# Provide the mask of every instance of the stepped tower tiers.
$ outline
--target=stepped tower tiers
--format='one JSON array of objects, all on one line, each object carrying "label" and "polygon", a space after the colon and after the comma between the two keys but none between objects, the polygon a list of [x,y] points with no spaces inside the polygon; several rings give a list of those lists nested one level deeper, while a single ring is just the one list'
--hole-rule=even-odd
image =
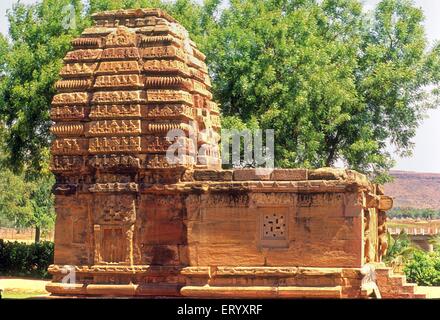
[{"label": "stepped tower tiers", "polygon": [[[406,284],[403,278],[392,275],[380,262],[386,248],[385,211],[391,208],[392,200],[384,195],[381,188],[354,171],[330,169],[278,169],[261,176],[253,169],[221,170],[218,148],[220,126],[218,106],[212,101],[211,87],[204,56],[189,38],[188,32],[166,13],[155,9],[140,9],[97,13],[93,17],[95,24],[72,42],[73,50],[66,55],[51,110],[53,141],[51,168],[57,179],[54,188],[57,217],[55,231],[55,262],[49,269],[54,278],[46,289],[53,294],[65,295],[173,296],[220,297],[366,297],[373,280],[366,284],[362,269],[367,263],[376,265],[377,283],[383,296],[417,297],[414,286]],[[168,151],[174,147],[181,151],[174,158]]]},{"label": "stepped tower tiers", "polygon": [[[83,32],[81,37],[72,42],[74,49],[64,58],[65,64],[60,74],[62,78],[56,85],[58,93],[53,99],[52,118],[56,123],[51,129],[56,138],[52,148],[54,172],[66,172],[64,164],[69,163],[71,172],[77,173],[78,169],[93,171],[95,178],[99,180],[110,167],[125,168],[130,172],[136,172],[144,183],[149,183],[156,179],[177,182],[185,169],[210,167],[220,168],[218,145],[220,124],[218,107],[212,100],[211,87],[204,56],[189,38],[187,31],[166,14],[156,10],[135,10],[137,11],[107,12],[94,15],[96,26]],[[166,152],[172,144],[180,149],[180,154],[171,161],[167,161]],[[166,136],[170,133],[176,136]]]}]

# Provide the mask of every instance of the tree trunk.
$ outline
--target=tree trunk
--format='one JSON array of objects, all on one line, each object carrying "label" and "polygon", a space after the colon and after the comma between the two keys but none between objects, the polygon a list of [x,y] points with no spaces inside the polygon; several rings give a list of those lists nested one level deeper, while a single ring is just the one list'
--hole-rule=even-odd
[{"label": "tree trunk", "polygon": [[35,228],[35,243],[39,243],[40,241],[40,228],[41,227],[37,226]]},{"label": "tree trunk", "polygon": [[326,168],[327,167],[332,167],[334,163],[335,150],[332,147],[329,151],[329,152],[325,161]]},{"label": "tree trunk", "polygon": [[339,138],[337,134],[336,136],[332,137],[326,137],[327,151],[327,156],[325,161],[325,165],[328,167],[332,167],[334,164],[336,159],[335,158],[339,141]]}]

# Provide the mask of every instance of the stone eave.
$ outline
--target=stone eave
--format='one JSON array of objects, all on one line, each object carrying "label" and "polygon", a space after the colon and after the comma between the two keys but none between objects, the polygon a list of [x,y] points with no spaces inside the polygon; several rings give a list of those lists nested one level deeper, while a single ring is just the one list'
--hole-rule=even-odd
[{"label": "stone eave", "polygon": [[347,181],[313,180],[315,181],[236,181],[214,182],[184,182],[166,185],[158,184],[153,184],[149,186],[143,185],[140,191],[144,193],[163,193],[176,191],[185,192],[192,192],[197,191],[201,193],[210,192],[234,191],[253,192],[299,192],[312,193],[335,192],[347,192],[355,190],[369,191],[371,187]]}]

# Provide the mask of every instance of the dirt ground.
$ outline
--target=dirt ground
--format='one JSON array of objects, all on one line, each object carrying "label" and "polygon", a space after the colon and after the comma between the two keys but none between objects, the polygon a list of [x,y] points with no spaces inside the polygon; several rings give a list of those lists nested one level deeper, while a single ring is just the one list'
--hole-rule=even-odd
[{"label": "dirt ground", "polygon": [[24,278],[0,277],[0,286],[3,290],[2,296],[5,298],[26,298],[38,296],[45,296],[49,294],[45,289],[45,285],[51,281],[47,280]]},{"label": "dirt ground", "polygon": [[[19,229],[15,228],[10,228],[0,227],[0,239],[7,241],[15,241],[24,242],[29,244],[34,242],[35,234],[35,230],[32,228]],[[53,241],[54,237],[54,231],[49,231],[51,232],[46,232],[41,235],[40,239],[47,241]]]},{"label": "dirt ground", "polygon": [[417,292],[427,294],[427,298],[434,299],[440,299],[440,287],[432,287],[424,286],[421,286],[417,287]]}]

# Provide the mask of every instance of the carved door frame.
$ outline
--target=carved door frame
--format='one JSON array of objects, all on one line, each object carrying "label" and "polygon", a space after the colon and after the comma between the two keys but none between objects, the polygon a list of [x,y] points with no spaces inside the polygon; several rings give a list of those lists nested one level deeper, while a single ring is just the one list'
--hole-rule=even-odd
[{"label": "carved door frame", "polygon": [[[105,224],[95,224],[94,227],[95,251],[94,258],[94,265],[105,265],[109,264],[116,265],[128,265],[132,264],[132,257],[133,235],[134,224],[127,225]],[[105,230],[113,230],[120,229],[122,233],[122,242],[117,244],[121,246],[124,253],[124,257],[123,261],[118,262],[114,262],[104,261],[103,256],[103,246],[104,234]]]}]

